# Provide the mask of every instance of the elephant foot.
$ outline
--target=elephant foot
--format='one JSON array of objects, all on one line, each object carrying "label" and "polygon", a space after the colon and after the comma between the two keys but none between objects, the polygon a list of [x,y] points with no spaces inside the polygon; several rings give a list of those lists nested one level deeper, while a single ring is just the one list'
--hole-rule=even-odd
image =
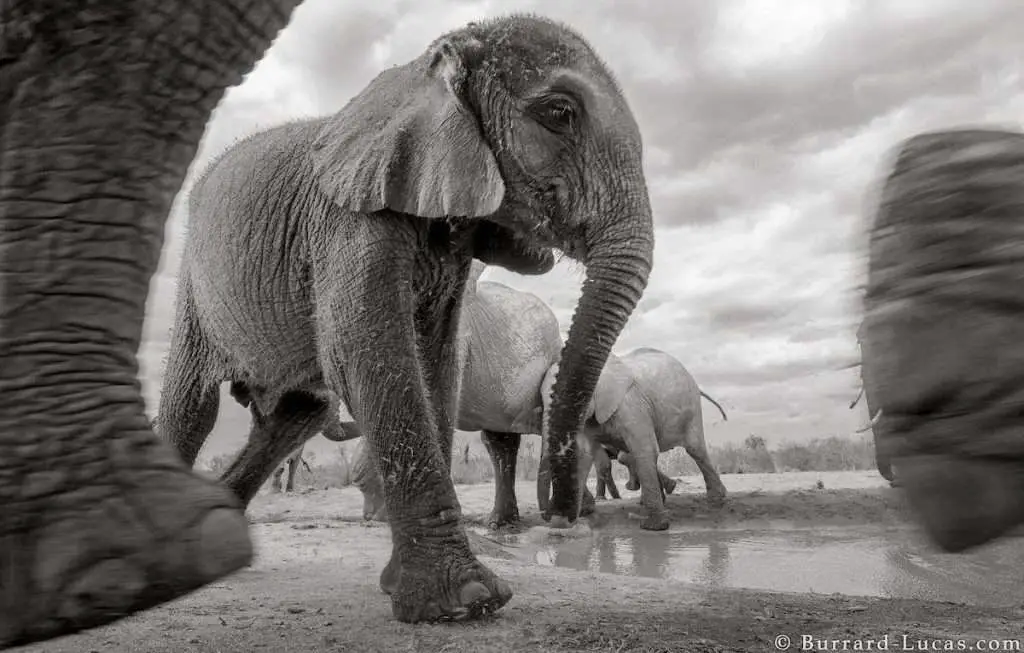
[{"label": "elephant foot", "polygon": [[669,520],[667,516],[664,512],[658,512],[660,513],[648,514],[643,518],[640,525],[641,529],[653,531],[663,531],[669,529]]},{"label": "elephant foot", "polygon": [[898,488],[902,487],[902,484],[896,479],[894,478],[889,480],[889,484],[891,488]]},{"label": "elephant foot", "polygon": [[594,513],[596,508],[596,502],[594,496],[590,493],[588,489],[584,488],[581,499],[579,515],[582,517],[590,515]]},{"label": "elephant foot", "polygon": [[513,525],[519,522],[520,518],[517,506],[512,508],[496,509],[492,510],[488,518],[487,522],[489,530],[496,530],[504,526]]},{"label": "elephant foot", "polygon": [[707,491],[707,497],[709,505],[716,507],[724,506],[727,495],[727,490],[723,487],[715,487],[717,488],[712,488]]},{"label": "elephant foot", "polygon": [[[493,613],[506,604],[513,594],[510,586],[468,552],[468,543],[467,552],[458,557],[464,560],[447,564],[457,565],[457,573],[445,568],[444,558],[451,559],[451,551],[437,551],[432,558],[420,558],[419,564],[410,563],[405,565],[389,563],[381,577],[381,587],[391,597],[394,616],[401,622],[416,623],[473,619]],[[385,574],[388,578],[385,590]]]},{"label": "elephant foot", "polygon": [[[25,529],[0,536],[0,629],[0,649],[41,641],[110,623],[137,612],[177,599],[249,565],[254,555],[246,521],[237,501],[224,487],[196,476],[171,460],[169,449],[165,457],[149,452],[149,469],[131,472],[124,485],[83,487],[65,495],[37,499],[37,505],[5,504],[4,511],[13,518],[7,524]],[[39,519],[25,519],[33,509]]]},{"label": "elephant foot", "polygon": [[663,483],[663,488],[665,493],[671,495],[677,486],[677,480],[670,478],[666,478]]},{"label": "elephant foot", "polygon": [[931,539],[944,551],[953,553],[962,552],[989,542],[1001,536],[1024,521],[1024,476],[1020,463],[991,459],[966,458],[947,455],[919,455],[900,460],[900,480],[908,499]]},{"label": "elephant foot", "polygon": [[625,485],[627,490],[633,491],[637,491],[640,489],[640,485],[639,481],[635,481],[631,479]]}]

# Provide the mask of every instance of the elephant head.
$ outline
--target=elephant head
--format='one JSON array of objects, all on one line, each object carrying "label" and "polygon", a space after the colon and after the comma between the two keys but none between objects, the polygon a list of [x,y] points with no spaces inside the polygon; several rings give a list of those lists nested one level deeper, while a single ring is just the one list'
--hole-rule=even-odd
[{"label": "elephant head", "polygon": [[1020,298],[1024,265],[1024,133],[982,129],[965,129],[922,134],[901,143],[881,187],[870,239],[868,278],[860,336],[865,396],[883,416],[874,426],[876,438],[884,440],[910,504],[933,542],[949,552],[962,551],[993,540],[1024,521],[1024,394],[1024,301]]},{"label": "elephant head", "polygon": [[548,446],[553,477],[552,526],[567,525],[578,517],[576,434],[609,352],[645,289],[652,264],[654,239],[651,208],[642,165],[642,142],[637,123],[613,75],[581,36],[563,25],[542,18],[518,15],[466,25],[437,39],[415,61],[383,71],[325,126],[313,147],[313,167],[321,188],[340,208],[363,213],[389,209],[426,218],[447,218],[454,224],[476,224],[475,258],[515,270],[544,271],[552,265],[550,247],[584,263],[587,275],[563,351],[548,421]]}]

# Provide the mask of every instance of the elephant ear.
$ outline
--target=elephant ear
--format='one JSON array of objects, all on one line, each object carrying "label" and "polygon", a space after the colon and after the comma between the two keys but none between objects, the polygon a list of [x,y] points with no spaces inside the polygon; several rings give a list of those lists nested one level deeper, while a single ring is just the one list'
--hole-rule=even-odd
[{"label": "elephant ear", "polygon": [[588,413],[593,415],[598,424],[604,424],[618,409],[625,398],[628,391],[635,384],[635,378],[631,370],[620,358],[613,354],[609,354],[608,360],[603,368],[593,395]]},{"label": "elephant ear", "polygon": [[477,119],[465,102],[468,73],[464,57],[482,45],[474,39],[439,38],[419,59],[384,71],[325,124],[312,146],[311,157],[314,174],[322,190],[343,210],[365,214],[386,209],[427,218],[454,216],[477,217],[495,213],[503,200],[505,189],[495,157],[485,141]]}]

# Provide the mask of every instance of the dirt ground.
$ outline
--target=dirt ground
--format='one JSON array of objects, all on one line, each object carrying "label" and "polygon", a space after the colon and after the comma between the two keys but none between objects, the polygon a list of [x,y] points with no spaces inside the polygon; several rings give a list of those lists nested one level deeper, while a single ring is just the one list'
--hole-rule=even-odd
[{"label": "dirt ground", "polygon": [[[889,650],[943,650],[962,642],[970,651],[976,640],[1008,640],[986,650],[1021,651],[1024,599],[1016,608],[990,608],[938,602],[736,590],[706,590],[678,582],[558,569],[517,560],[496,541],[471,536],[483,561],[512,584],[516,596],[493,617],[474,623],[408,626],[393,620],[389,599],[378,590],[377,579],[391,551],[387,526],[360,522],[361,496],[355,488],[284,495],[260,495],[249,510],[258,558],[251,568],[181,600],[100,629],[21,649],[35,653],[137,652],[372,651],[598,651],[602,652],[840,650],[876,649],[887,642]],[[685,478],[668,502],[675,528],[771,527],[776,528],[866,524],[904,526],[910,519],[900,495],[872,472],[722,475],[731,497],[722,509],[708,507],[700,478]],[[635,493],[623,492],[624,499],[599,503],[594,528],[614,523],[638,523],[629,514],[639,512]],[[456,486],[468,520],[481,522],[491,507],[493,485]],[[526,528],[540,525],[532,483],[522,482],[517,489]]]}]

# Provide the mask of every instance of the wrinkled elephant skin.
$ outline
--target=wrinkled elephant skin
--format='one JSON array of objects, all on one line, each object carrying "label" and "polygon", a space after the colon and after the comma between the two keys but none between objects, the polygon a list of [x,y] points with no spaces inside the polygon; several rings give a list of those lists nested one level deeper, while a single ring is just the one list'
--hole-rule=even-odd
[{"label": "wrinkled elephant skin", "polygon": [[246,505],[286,455],[326,426],[336,400],[345,404],[366,439],[382,483],[394,552],[380,579],[397,619],[408,623],[476,617],[500,608],[511,598],[511,587],[478,560],[470,549],[450,473],[452,440],[458,411],[460,354],[457,331],[472,259],[529,275],[550,271],[555,247],[586,265],[587,276],[560,361],[549,420],[555,511],[569,522],[577,517],[575,436],[607,355],[645,288],[653,254],[653,227],[637,124],[612,75],[582,37],[566,26],[535,16],[511,16],[473,23],[435,38],[413,61],[384,70],[336,113],[273,126],[234,144],[202,172],[188,197],[189,218],[178,284],[175,318],[157,418],[160,435],[173,443],[186,463],[193,464],[217,417],[220,384],[231,381],[250,402],[252,425],[247,444],[220,479]]},{"label": "wrinkled elephant skin", "polygon": [[[479,431],[492,463],[495,479],[495,501],[487,523],[493,529],[518,522],[519,514],[515,487],[518,452],[523,434],[540,434],[542,403],[539,388],[549,368],[559,360],[562,344],[558,321],[552,310],[534,294],[516,290],[500,283],[479,280],[486,266],[475,260],[464,293],[459,330],[461,380],[458,404],[457,428],[464,431]],[[387,515],[381,482],[369,461],[369,450],[360,443],[353,455],[354,482],[364,495],[364,518],[385,521]]]},{"label": "wrinkled elephant skin", "polygon": [[869,275],[861,332],[865,391],[884,414],[874,428],[899,472],[900,483],[930,539],[947,552],[964,551],[996,539],[1024,521],[1024,294],[1020,293],[1024,269],[1024,133],[967,129],[923,134],[903,142],[882,187],[870,240]]},{"label": "wrinkled elephant skin", "polygon": [[44,640],[104,624],[188,593],[249,564],[253,552],[239,502],[222,488],[189,472],[170,448],[155,438],[144,410],[136,362],[150,280],[158,264],[166,216],[196,152],[207,121],[226,88],[240,83],[288,20],[297,0],[197,2],[138,0],[134,2],[4,3],[0,18],[0,270],[0,648]]}]

